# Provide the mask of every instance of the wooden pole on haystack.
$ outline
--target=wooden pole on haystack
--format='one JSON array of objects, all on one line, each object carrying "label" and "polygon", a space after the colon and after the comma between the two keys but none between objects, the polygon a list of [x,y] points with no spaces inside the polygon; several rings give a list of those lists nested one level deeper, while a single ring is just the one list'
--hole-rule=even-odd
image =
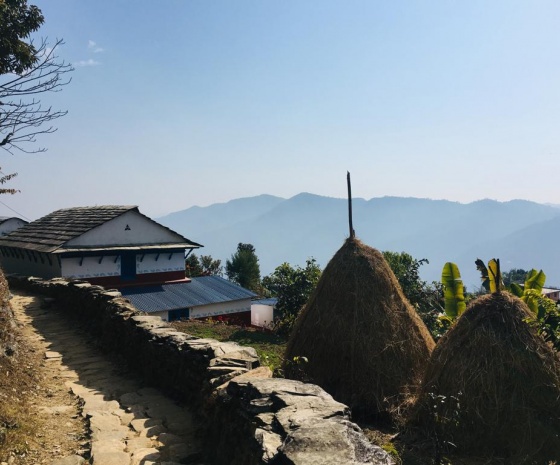
[{"label": "wooden pole on haystack", "polygon": [[347,170],[347,176],[348,198],[348,206],[349,222],[349,226],[350,238],[353,239],[355,238],[355,232],[353,228],[352,215],[352,204],[351,183],[350,174]]}]

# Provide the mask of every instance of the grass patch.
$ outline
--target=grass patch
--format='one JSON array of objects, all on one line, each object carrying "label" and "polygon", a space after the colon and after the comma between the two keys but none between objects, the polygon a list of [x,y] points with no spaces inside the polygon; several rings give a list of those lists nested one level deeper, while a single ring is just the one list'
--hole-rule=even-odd
[{"label": "grass patch", "polygon": [[269,332],[249,327],[242,327],[234,325],[230,325],[220,322],[197,320],[182,320],[184,321],[173,322],[170,324],[178,330],[197,337],[215,339],[222,342],[227,341],[235,342],[243,346],[249,346],[255,348],[258,354],[261,365],[268,366],[276,373],[281,366],[286,344],[286,339]]}]

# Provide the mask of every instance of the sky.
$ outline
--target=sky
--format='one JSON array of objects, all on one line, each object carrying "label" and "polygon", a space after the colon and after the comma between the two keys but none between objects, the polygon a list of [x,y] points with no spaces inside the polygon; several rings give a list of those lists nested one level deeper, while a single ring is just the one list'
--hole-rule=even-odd
[{"label": "sky", "polygon": [[560,33],[560,3],[555,0],[432,1],[418,0],[159,0],[27,0],[41,9],[46,19],[35,38],[65,39],[56,54],[75,67],[71,82],[59,94],[42,94],[42,102],[69,113],[57,121],[58,132],[38,138],[35,148],[46,147],[45,154],[0,154],[1,172],[19,174],[7,186],[22,192],[0,198],[0,215],[35,219],[60,208],[109,204],[139,205],[141,211],[153,218],[196,205],[201,206],[265,193],[287,198],[302,192],[335,197],[346,197],[346,171],[351,171],[354,197],[406,196],[469,202],[484,198],[502,200],[521,199],[560,204]]}]

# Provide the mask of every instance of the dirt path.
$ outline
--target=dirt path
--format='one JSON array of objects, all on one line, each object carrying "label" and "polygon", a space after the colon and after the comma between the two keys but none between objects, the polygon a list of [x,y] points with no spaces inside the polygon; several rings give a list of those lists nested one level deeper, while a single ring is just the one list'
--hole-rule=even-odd
[{"label": "dirt path", "polygon": [[53,308],[43,309],[38,297],[15,293],[11,303],[23,336],[33,350],[42,357],[39,370],[40,383],[32,399],[41,431],[30,441],[26,454],[14,458],[11,463],[18,464],[79,465],[85,463],[96,465],[160,465],[202,464],[202,453],[195,437],[196,427],[191,413],[163,395],[156,389],[144,387],[133,377],[123,375],[119,368],[106,359],[84,333],[75,327]]}]

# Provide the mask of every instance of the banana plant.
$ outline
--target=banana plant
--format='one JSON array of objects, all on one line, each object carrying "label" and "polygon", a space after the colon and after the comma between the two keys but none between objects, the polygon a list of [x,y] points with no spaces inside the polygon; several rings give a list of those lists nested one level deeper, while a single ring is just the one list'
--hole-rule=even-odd
[{"label": "banana plant", "polygon": [[443,286],[445,307],[445,314],[452,320],[460,316],[465,311],[466,307],[464,292],[464,287],[459,270],[456,264],[448,261],[443,267],[441,281]]},{"label": "banana plant", "polygon": [[475,262],[477,269],[481,272],[482,286],[488,291],[492,293],[500,292],[501,290],[505,289],[502,278],[500,267],[500,263],[499,259],[491,259],[488,263],[487,267],[481,259],[477,258]]},{"label": "banana plant", "polygon": [[523,287],[515,283],[511,284],[508,289],[510,292],[523,300],[535,314],[539,314],[539,298],[541,295],[546,279],[545,273],[541,270],[531,269],[528,273]]},{"label": "banana plant", "polygon": [[481,273],[482,284],[485,289],[493,293],[506,289],[511,293],[522,299],[535,314],[539,314],[539,299],[546,280],[546,275],[542,270],[538,271],[534,269],[530,270],[526,277],[525,283],[523,287],[516,283],[512,283],[506,287],[504,286],[501,275],[499,259],[494,259],[490,260],[486,268],[482,260],[478,259],[474,262]]}]

